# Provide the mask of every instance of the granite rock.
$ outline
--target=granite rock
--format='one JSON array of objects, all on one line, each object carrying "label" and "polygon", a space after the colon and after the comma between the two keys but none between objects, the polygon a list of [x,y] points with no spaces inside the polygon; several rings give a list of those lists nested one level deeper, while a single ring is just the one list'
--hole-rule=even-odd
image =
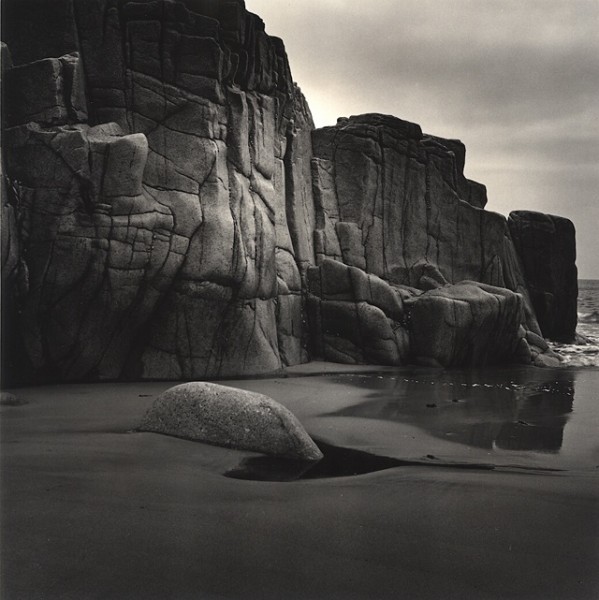
[{"label": "granite rock", "polygon": [[407,290],[392,286],[378,277],[367,273],[356,267],[350,267],[338,261],[326,259],[317,267],[311,267],[308,271],[308,312],[311,329],[312,352],[314,357],[341,363],[370,363],[388,365],[399,365],[405,362],[409,352],[409,336],[405,327],[404,300],[412,294]]},{"label": "granite rock", "polygon": [[[570,336],[575,295],[574,239],[561,220],[512,216],[511,220],[485,210],[486,189],[464,176],[465,150],[463,143],[423,133],[420,126],[388,115],[370,114],[339,119],[336,126],[315,130],[307,102],[293,80],[282,40],[268,36],[261,19],[245,10],[243,0],[60,0],[42,4],[4,0],[5,36],[13,56],[2,48],[3,116],[2,236],[3,365],[23,381],[99,379],[198,379],[270,372],[317,357],[344,362],[402,364],[415,359],[454,365],[481,362],[515,360],[528,364],[555,363],[542,334],[562,340]],[[428,309],[450,319],[429,329],[424,315]],[[484,322],[484,342],[470,339],[478,318]],[[541,265],[540,254],[550,246],[557,250],[549,265]],[[441,352],[442,339],[456,345]],[[569,315],[559,330],[559,312]]]},{"label": "granite rock", "polygon": [[307,461],[319,461],[322,457],[322,453],[297,419],[290,411],[269,397],[256,393],[206,382],[191,382],[168,389],[159,396],[144,417],[138,430],[142,431],[160,433],[221,446],[263,453],[286,458]]},{"label": "granite rock", "polygon": [[87,118],[87,104],[84,91],[83,70],[77,52],[57,58],[48,58],[12,68],[7,70],[4,81],[7,90],[4,97],[5,105],[5,125],[9,127],[34,122],[44,125],[61,125],[70,122],[85,122]]},{"label": "granite rock", "polygon": [[411,352],[416,363],[446,367],[457,366],[475,366],[514,361],[519,345],[524,338],[521,324],[523,316],[523,297],[511,291],[475,282],[464,281],[458,284],[432,290],[406,301]]},{"label": "granite rock", "polygon": [[[20,256],[9,255],[8,271],[18,262],[25,287],[10,289],[33,372],[67,380],[86,378],[191,378],[271,371],[307,360],[301,273],[313,261],[312,224],[314,217],[310,171],[312,118],[300,91],[293,82],[282,42],[265,34],[263,22],[237,1],[180,3],[173,0],[122,3],[115,0],[57,2],[56,30],[45,30],[34,11],[7,0],[14,31],[39,32],[33,48],[25,45],[17,34],[8,36],[15,49],[15,65],[7,71],[7,106],[4,138],[8,183],[15,192],[8,208],[11,233],[3,231],[3,240],[19,240]],[[69,53],[55,58],[44,58],[44,44],[49,53],[61,48]]]},{"label": "granite rock", "polygon": [[577,304],[578,284],[577,280],[575,230],[573,223],[566,218],[530,211],[515,211],[510,214],[508,221],[512,238],[520,259],[534,309],[543,335],[548,338],[560,342],[571,342],[575,340],[577,320]]},{"label": "granite rock", "polygon": [[[340,119],[336,126],[313,131],[314,158],[312,162],[316,216],[315,244],[316,260],[326,272],[332,260],[382,281],[388,288],[412,294],[409,325],[399,319],[368,333],[367,339],[376,338],[389,349],[399,333],[401,350],[375,353],[376,361],[391,365],[414,359],[446,365],[485,364],[513,360],[529,363],[535,359],[531,346],[537,354],[548,351],[526,338],[527,331],[539,338],[541,333],[505,217],[482,209],[487,201],[483,186],[464,178],[465,147],[457,140],[447,140],[423,134],[419,126],[390,116],[369,114]],[[313,334],[318,355],[345,362],[366,362],[374,360],[365,350],[363,319],[358,318],[360,301],[350,297],[334,298],[314,291],[319,285],[309,287]],[[329,274],[326,280],[338,282],[340,278]],[[408,343],[404,331],[410,330]]]},{"label": "granite rock", "polygon": [[464,193],[470,183],[463,177],[464,154],[461,142],[425,136],[418,125],[385,115],[367,114],[342,120],[334,127],[327,127],[313,131],[313,175],[317,213],[315,248],[317,258],[337,259],[394,283],[427,289],[465,280],[473,280],[527,294],[526,286],[518,265],[505,217],[482,209],[483,200],[469,204],[470,192]]}]

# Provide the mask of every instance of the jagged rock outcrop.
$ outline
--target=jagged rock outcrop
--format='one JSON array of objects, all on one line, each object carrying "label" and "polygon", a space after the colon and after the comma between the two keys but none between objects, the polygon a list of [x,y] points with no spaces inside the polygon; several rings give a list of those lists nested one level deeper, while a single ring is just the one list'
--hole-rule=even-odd
[{"label": "jagged rock outcrop", "polygon": [[[465,150],[461,142],[424,135],[419,126],[387,115],[369,114],[339,120],[336,126],[313,131],[314,159],[312,163],[316,214],[315,253],[323,274],[312,279],[326,283],[309,286],[315,352],[322,357],[345,362],[380,362],[399,365],[406,360],[449,366],[482,364],[512,360],[543,362],[539,355],[551,356],[538,327],[505,217],[482,209],[486,201],[485,187],[466,179],[463,174]],[[366,272],[370,281],[376,276],[379,290],[386,286],[385,295],[404,297],[403,313],[379,312],[374,320],[371,300],[369,320],[364,315],[364,298],[346,283],[350,280],[340,267],[331,268],[332,260],[347,265],[354,281],[360,280],[357,274]],[[386,347],[373,353],[369,347]]]},{"label": "jagged rock outcrop", "polygon": [[575,231],[573,223],[567,218],[530,211],[515,211],[510,214],[508,222],[513,241],[521,262],[530,293],[530,296],[543,336],[559,342],[572,342],[576,337],[578,283],[577,279]]},{"label": "jagged rock outcrop", "polygon": [[411,295],[410,290],[392,286],[378,277],[366,273],[362,270],[330,259],[324,259],[318,267],[311,267],[308,272],[308,313],[311,330],[312,350],[313,355],[326,360],[345,363],[370,363],[388,365],[404,364],[409,354],[409,336],[405,325],[406,317],[403,301]]},{"label": "jagged rock outcrop", "polygon": [[191,382],[173,387],[160,394],[143,418],[139,431],[160,433],[221,446],[258,452],[303,461],[317,461],[322,459],[322,453],[298,420],[290,411],[268,396],[248,391],[206,382]]},{"label": "jagged rock outcrop", "polygon": [[409,301],[406,308],[409,316],[410,346],[414,362],[438,366],[476,366],[506,362],[516,358],[528,358],[525,354],[529,345],[525,331],[521,324],[524,316],[524,300],[522,296],[509,290],[480,283],[464,281],[457,284],[431,290]]},{"label": "jagged rock outcrop", "polygon": [[[260,19],[246,11],[242,0],[60,0],[36,8],[19,0],[4,0],[5,36],[13,54],[14,66],[4,52],[2,249],[5,362],[9,371],[24,371],[22,379],[202,378],[268,372],[315,357],[348,362],[399,364],[414,360],[446,366],[508,360],[550,365],[555,360],[543,339],[505,217],[484,210],[487,190],[464,176],[465,148],[461,142],[424,134],[418,125],[380,114],[340,119],[336,126],[314,131],[310,110],[292,78],[282,41],[268,36]],[[471,339],[474,330],[485,332],[477,342]]]},{"label": "jagged rock outcrop", "polygon": [[[67,39],[78,43],[72,54],[17,66],[8,72],[5,146],[10,149],[6,165],[19,214],[25,286],[17,301],[23,341],[35,371],[51,371],[63,379],[134,377],[166,378],[197,377],[270,371],[306,359],[302,328],[301,267],[313,261],[310,166],[312,121],[307,105],[293,83],[282,42],[265,34],[261,19],[245,11],[242,2],[207,2],[80,0],[62,4]],[[56,48],[57,31],[49,32],[48,46]],[[17,56],[28,53],[18,44]]]},{"label": "jagged rock outcrop", "polygon": [[525,319],[525,300],[522,295],[506,289],[467,280],[425,291],[399,284],[392,284],[361,269],[325,258],[319,266],[308,270],[308,310],[313,356],[334,362],[396,365],[415,363],[431,366],[476,366],[513,361],[556,367],[557,362],[543,338],[522,326]]},{"label": "jagged rock outcrop", "polygon": [[[320,256],[339,260],[395,283],[428,289],[465,280],[473,280],[526,293],[526,285],[520,273],[505,218],[495,213],[481,210],[482,186],[465,179],[462,172],[463,161],[451,148],[464,148],[452,139],[443,147],[441,139],[424,135],[418,125],[385,115],[362,115],[340,120],[336,126],[316,130],[313,134],[314,154],[313,167],[317,221],[315,252]],[[470,187],[475,191],[469,194],[479,199],[473,207],[459,192]]]}]

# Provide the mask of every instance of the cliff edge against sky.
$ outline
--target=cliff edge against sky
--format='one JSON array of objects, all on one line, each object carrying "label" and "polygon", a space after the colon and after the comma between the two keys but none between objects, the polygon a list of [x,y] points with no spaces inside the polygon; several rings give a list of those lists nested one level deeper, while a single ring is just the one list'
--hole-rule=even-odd
[{"label": "cliff edge against sky", "polygon": [[[576,325],[574,231],[567,220],[519,212],[509,220],[485,210],[486,189],[464,177],[465,148],[460,142],[424,134],[419,126],[387,115],[365,115],[339,120],[335,126],[314,130],[308,105],[293,81],[282,41],[268,36],[260,18],[247,12],[242,1],[185,0],[61,0],[44,4],[6,0],[3,64],[3,335],[5,371],[18,379],[184,379],[257,374],[318,358],[342,362],[463,366],[511,361],[540,365],[557,363],[542,336],[573,339]],[[548,245],[570,249],[541,269],[542,249]],[[556,315],[564,313],[566,326],[555,329]]]}]

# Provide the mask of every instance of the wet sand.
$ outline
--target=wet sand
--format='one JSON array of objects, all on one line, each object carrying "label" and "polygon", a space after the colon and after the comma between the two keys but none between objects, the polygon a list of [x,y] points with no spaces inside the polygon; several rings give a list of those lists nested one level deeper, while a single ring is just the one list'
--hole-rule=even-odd
[{"label": "wet sand", "polygon": [[360,369],[318,364],[290,369],[289,376],[223,383],[268,394],[294,411],[312,435],[328,444],[401,461],[400,466],[357,475],[316,477],[284,482],[242,480],[224,476],[258,458],[256,454],[218,448],[160,435],[133,431],[155,396],[173,383],[61,385],[15,390],[26,404],[0,407],[2,431],[2,600],[41,599],[313,599],[454,598],[593,599],[599,597],[599,409],[599,369],[572,370],[502,369],[445,372],[432,369]]}]

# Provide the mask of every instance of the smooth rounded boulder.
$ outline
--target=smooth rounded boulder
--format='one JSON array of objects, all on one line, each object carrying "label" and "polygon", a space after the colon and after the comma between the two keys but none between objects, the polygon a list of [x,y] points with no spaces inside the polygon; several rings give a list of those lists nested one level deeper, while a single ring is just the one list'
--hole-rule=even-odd
[{"label": "smooth rounded boulder", "polygon": [[253,451],[297,460],[318,461],[324,456],[299,421],[289,410],[265,395],[211,383],[201,382],[191,382],[168,389],[159,396],[146,414],[139,428],[140,431],[154,432],[231,448]]}]

